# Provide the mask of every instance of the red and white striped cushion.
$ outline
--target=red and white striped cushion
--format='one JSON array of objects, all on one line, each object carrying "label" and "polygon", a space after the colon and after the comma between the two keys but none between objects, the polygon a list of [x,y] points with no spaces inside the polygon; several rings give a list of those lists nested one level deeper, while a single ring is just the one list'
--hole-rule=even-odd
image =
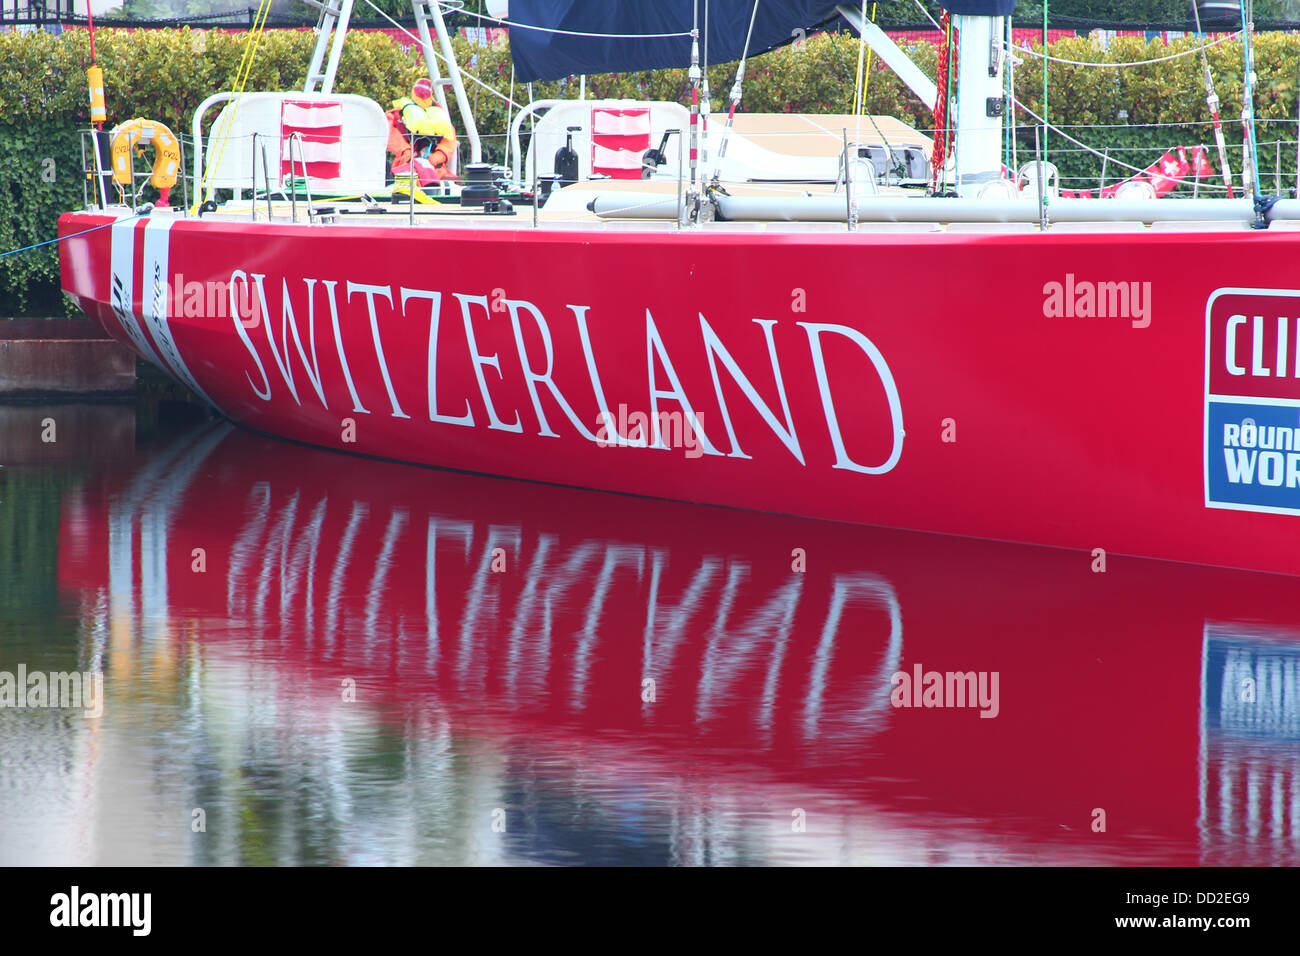
[{"label": "red and white striped cushion", "polygon": [[592,172],[620,179],[638,179],[641,174],[641,157],[651,144],[651,113],[647,108],[619,109],[593,108],[591,116],[592,140]]},{"label": "red and white striped cushion", "polygon": [[[297,101],[285,100],[282,104],[281,127],[281,176],[305,176],[315,179],[337,179],[341,176],[343,111],[342,103],[335,101]],[[300,141],[290,141],[294,133],[300,134]]]}]

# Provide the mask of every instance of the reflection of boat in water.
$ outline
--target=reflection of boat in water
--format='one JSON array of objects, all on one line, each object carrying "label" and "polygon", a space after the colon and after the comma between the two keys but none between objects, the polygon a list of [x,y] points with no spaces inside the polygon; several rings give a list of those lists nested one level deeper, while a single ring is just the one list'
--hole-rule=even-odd
[{"label": "reflection of boat in water", "polygon": [[[952,21],[961,53],[941,81],[957,91],[950,124],[935,83],[901,55],[880,53],[951,127],[955,156],[934,165],[938,195],[897,196],[924,186],[929,137],[870,117],[797,116],[781,132],[751,119],[713,123],[677,103],[604,100],[545,104],[527,155],[516,145],[510,171],[481,164],[479,143],[438,4],[415,3],[426,63],[440,79],[429,29],[438,35],[471,147],[470,182],[448,205],[372,202],[385,189],[383,110],[364,97],[331,92],[352,0],[329,6],[304,90],[213,94],[193,119],[196,197],[206,169],[207,204],[139,216],[129,203],[93,202],[61,219],[63,286],[80,308],[235,420],[271,434],[352,452],[499,475],[798,515],[1294,574],[1300,569],[1300,363],[1293,314],[1299,200],[1252,197],[1088,200],[1058,196],[1050,162],[1037,158],[1007,179],[1003,115],[1037,122],[1006,89],[1009,0],[962,0]],[[700,5],[519,2],[512,46],[522,78],[688,65],[699,75],[691,9]],[[703,46],[717,57],[742,58],[854,8],[830,0],[714,0]],[[539,168],[577,123],[579,180],[549,194],[540,212]],[[204,109],[224,103],[204,153]],[[517,200],[527,193],[532,208],[501,205],[499,181]]]},{"label": "reflection of boat in water", "polygon": [[1208,856],[1226,865],[1248,865],[1255,862],[1254,848],[1264,844],[1290,848],[1290,863],[1300,862],[1300,711],[1300,647],[1294,630],[1279,632],[1252,625],[1206,624],[1203,654],[1203,682],[1201,778],[1199,827]]},{"label": "reflection of boat in water", "polygon": [[[292,764],[327,816],[361,812],[367,785],[322,770],[372,745],[400,751],[394,831],[436,818],[486,822],[491,807],[506,807],[515,822],[472,858],[559,859],[581,845],[595,859],[807,859],[894,862],[1296,862],[1298,853],[1295,668],[1300,646],[1294,579],[1116,558],[1099,574],[1086,554],[881,530],[658,501],[612,496],[406,467],[278,444],[224,426],[196,433],[65,507],[62,586],[97,598],[104,630],[119,632],[120,659],[108,658],[109,720],[119,664],[171,655],[187,668],[196,779],[219,763],[272,754]],[[892,708],[891,675],[914,668],[999,673],[1000,702],[995,720],[972,708]],[[1255,680],[1258,711],[1230,694],[1245,672]],[[470,783],[456,775],[465,748],[478,755]],[[807,812],[807,833],[791,833],[793,810]],[[341,704],[340,686],[355,680],[357,703]],[[1105,810],[1106,832],[1092,832],[1095,810]]]}]

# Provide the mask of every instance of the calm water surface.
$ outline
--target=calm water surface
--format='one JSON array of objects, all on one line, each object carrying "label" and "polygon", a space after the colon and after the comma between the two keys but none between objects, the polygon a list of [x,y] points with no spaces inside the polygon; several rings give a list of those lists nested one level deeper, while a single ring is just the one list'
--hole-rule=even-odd
[{"label": "calm water surface", "polygon": [[[1300,864],[1300,580],[1109,557],[1101,574],[1092,555],[873,529],[512,482],[366,460],[277,442],[218,423],[160,424],[129,407],[0,407],[0,864],[1063,864]],[[987,699],[931,698],[953,706],[893,706],[894,674],[973,672]],[[101,716],[86,717],[88,700],[32,701],[30,674],[102,674]],[[44,419],[57,421],[57,441],[41,442]]]}]

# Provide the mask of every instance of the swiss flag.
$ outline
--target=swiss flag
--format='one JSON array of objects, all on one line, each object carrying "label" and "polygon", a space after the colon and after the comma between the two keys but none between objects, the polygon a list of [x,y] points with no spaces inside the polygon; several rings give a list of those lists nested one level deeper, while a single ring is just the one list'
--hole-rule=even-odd
[{"label": "swiss flag", "polygon": [[1198,179],[1211,177],[1215,176],[1215,170],[1209,159],[1207,149],[1203,146],[1191,147],[1190,154],[1186,147],[1178,147],[1179,158],[1188,163],[1192,176]]},{"label": "swiss flag", "polygon": [[1150,181],[1155,189],[1158,198],[1166,195],[1179,185],[1179,181],[1186,177],[1192,168],[1183,155],[1177,155],[1172,151],[1167,151],[1160,159],[1144,170],[1145,175]]}]

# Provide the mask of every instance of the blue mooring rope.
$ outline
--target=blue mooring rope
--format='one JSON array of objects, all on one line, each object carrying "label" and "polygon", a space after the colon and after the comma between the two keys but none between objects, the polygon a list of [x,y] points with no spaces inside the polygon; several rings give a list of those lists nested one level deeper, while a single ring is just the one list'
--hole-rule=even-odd
[{"label": "blue mooring rope", "polygon": [[0,253],[0,259],[73,238],[104,229],[138,217],[141,214],[137,214],[66,236],[59,237],[12,250]]}]

